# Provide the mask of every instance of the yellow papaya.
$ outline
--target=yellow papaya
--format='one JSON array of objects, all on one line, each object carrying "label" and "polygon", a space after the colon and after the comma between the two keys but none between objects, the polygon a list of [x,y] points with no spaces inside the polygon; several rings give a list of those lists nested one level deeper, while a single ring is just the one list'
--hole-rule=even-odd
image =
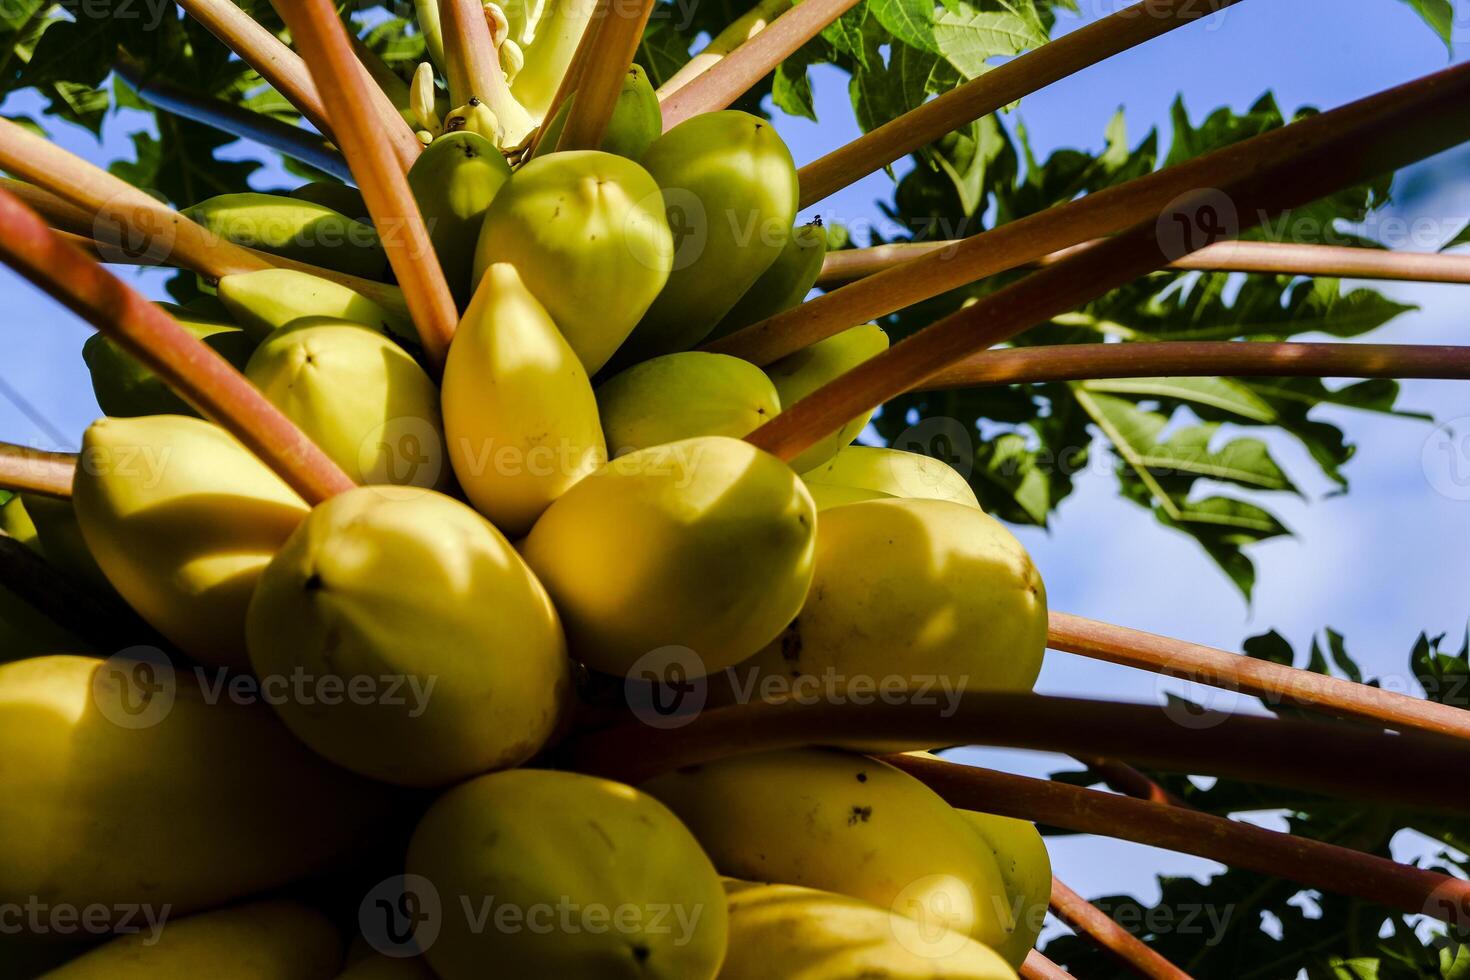
[{"label": "yellow papaya", "polygon": [[841,449],[830,459],[815,468],[802,473],[802,478],[817,497],[817,487],[835,491],[826,498],[834,503],[842,497],[841,490],[862,491],[850,494],[846,502],[883,496],[947,500],[980,510],[980,505],[973,490],[963,476],[941,460],[921,454],[887,448],[851,445]]},{"label": "yellow papaya", "polygon": [[1048,911],[1052,885],[1052,866],[1044,840],[1032,822],[997,815],[959,809],[960,815],[966,819],[995,857],[1003,879],[1014,925],[1012,932],[996,949],[1011,966],[1018,969],[1035,945]]},{"label": "yellow papaya", "polygon": [[827,250],[827,235],[819,218],[795,229],[778,257],[721,320],[704,340],[712,341],[800,304],[814,286],[821,271]]},{"label": "yellow papaya", "polygon": [[[846,330],[768,365],[765,370],[775,385],[784,407],[788,408],[853,368],[887,349],[889,343],[886,333],[875,324],[865,324]],[[872,414],[869,410],[802,452],[790,465],[801,474],[815,469],[853,441],[866,425]]]},{"label": "yellow papaya", "polygon": [[416,344],[417,338],[413,325],[407,316],[386,308],[358,292],[336,282],[291,269],[267,269],[223,276],[218,283],[218,297],[236,323],[258,340],[272,331],[303,317],[320,316],[360,323]]}]

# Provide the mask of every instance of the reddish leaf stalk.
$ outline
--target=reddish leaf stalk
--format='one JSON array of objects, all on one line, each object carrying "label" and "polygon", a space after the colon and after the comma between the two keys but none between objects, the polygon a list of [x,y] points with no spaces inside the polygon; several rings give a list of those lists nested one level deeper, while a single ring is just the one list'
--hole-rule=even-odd
[{"label": "reddish leaf stalk", "polygon": [[627,0],[615,0],[599,5],[583,37],[594,37],[584,59],[581,43],[575,57],[577,75],[574,98],[557,146],[558,150],[594,149],[601,145],[625,76],[630,66],[653,8],[653,0],[639,0],[635,5]]},{"label": "reddish leaf stalk", "polygon": [[0,488],[21,492],[34,493],[64,499],[71,497],[73,477],[77,458],[74,454],[53,452],[8,443],[0,442]]}]

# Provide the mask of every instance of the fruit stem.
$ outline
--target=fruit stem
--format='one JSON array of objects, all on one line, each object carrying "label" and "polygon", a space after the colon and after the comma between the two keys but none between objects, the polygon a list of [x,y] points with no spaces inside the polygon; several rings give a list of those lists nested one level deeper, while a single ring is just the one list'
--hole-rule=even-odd
[{"label": "fruit stem", "polygon": [[1038,950],[1032,949],[1028,953],[1018,972],[1018,976],[1023,980],[1076,980],[1073,975],[1063,970]]},{"label": "fruit stem", "polygon": [[[1470,65],[1460,65],[1330,112],[1311,117],[1204,158],[1204,167],[1224,180],[1190,181],[1181,196],[1167,198],[1128,231],[1093,244],[913,334],[789,408],[746,438],[755,445],[788,461],[854,417],[915,386],[949,366],[1224,237],[1233,237],[1283,212],[1443,151],[1470,137]],[[936,253],[827,295],[832,298],[936,259],[943,273],[946,260]],[[729,354],[729,342],[780,320],[784,314],[727,337],[713,347]],[[1149,193],[1135,190],[1123,199],[1134,204]],[[1216,167],[1228,159],[1235,170],[1222,173]],[[1065,207],[1043,213],[1059,216]],[[862,319],[844,319],[843,328]]]},{"label": "fruit stem", "polygon": [[[1470,253],[1461,255],[1387,251],[1367,248],[1258,241],[1232,241],[1213,244],[1169,264],[1168,268],[1195,271],[1234,272],[1462,284],[1470,284]],[[897,243],[860,249],[847,249],[827,254],[816,285],[827,287],[846,283],[896,266],[929,253],[956,249],[963,240]],[[1044,266],[1061,261],[1082,245],[1051,253],[1027,265]]]},{"label": "fruit stem", "polygon": [[1112,919],[1105,913],[1057,878],[1053,877],[1049,907],[1056,916],[1080,935],[1084,935],[1118,960],[1133,973],[1154,980],[1191,980],[1190,975],[1181,970]]},{"label": "fruit stem", "polygon": [[54,452],[2,442],[0,442],[0,487],[17,492],[34,493],[61,499],[70,499],[77,457],[73,454]]},{"label": "fruit stem", "polygon": [[758,4],[725,28],[673,75],[658,88],[656,94],[661,102],[669,98],[672,94],[719,62],[727,55],[754,37],[792,6],[791,0],[762,0]]},{"label": "fruit stem", "polygon": [[381,128],[369,108],[369,88],[381,95],[356,60],[344,26],[331,0],[294,0],[284,6],[295,39],[320,86],[341,92],[342,98],[334,104],[333,122],[339,143],[347,159],[404,296],[426,356],[435,375],[440,374],[458,319],[457,309],[402,167],[381,138]]},{"label": "fruit stem", "polygon": [[1192,855],[1339,894],[1364,898],[1413,914],[1425,914],[1462,927],[1470,904],[1470,882],[1406,865],[1355,850],[1190,810],[1008,773],[911,756],[883,756],[883,760],[920,779],[954,806],[1040,822],[1084,833],[1121,839]]},{"label": "fruit stem", "polygon": [[854,6],[858,0],[802,0],[745,43],[662,101],[663,126],[665,131],[685,120],[701,113],[725,109],[773,70],[788,57]]},{"label": "fruit stem", "polygon": [[340,152],[322,137],[280,120],[219,99],[204,97],[177,87],[165,79],[147,77],[143,66],[120,49],[115,64],[117,72],[144,101],[169,113],[254,142],[345,180],[351,180],[350,170]]},{"label": "fruit stem", "polygon": [[1415,731],[1470,740],[1470,713],[1459,708],[1179,640],[1053,611],[1050,615],[1048,646],[1052,649],[1260,697],[1270,705],[1288,704],[1403,731]]},{"label": "fruit stem", "polygon": [[[0,118],[0,168],[22,178],[64,200],[73,209],[62,209],[65,229],[96,238],[120,252],[147,257],[153,264],[168,261],[183,265],[212,281],[228,274],[271,268],[273,263],[214,234],[148,194],[11,121]],[[86,214],[85,224],[77,227],[78,215],[74,208]]]},{"label": "fruit stem", "polygon": [[[1337,796],[1388,801],[1403,806],[1449,808],[1470,806],[1470,785],[1439,777],[1470,759],[1470,742],[1417,732],[1394,734],[1354,724],[1212,712],[1183,714],[1180,708],[1027,694],[966,691],[942,710],[922,699],[888,698],[863,705],[846,698],[829,702],[751,701],[702,711],[670,729],[652,728],[635,720],[584,732],[565,746],[573,767],[635,784],[664,771],[745,753],[807,745],[870,744],[876,740],[939,745],[978,744],[1046,751],[1078,752],[1126,759],[1158,769],[1252,780]],[[1393,766],[1363,766],[1362,759],[1393,758]]]},{"label": "fruit stem", "polygon": [[599,4],[583,38],[593,37],[585,57],[580,43],[568,76],[575,67],[577,75],[574,99],[556,149],[560,151],[595,149],[601,144],[623,83],[654,5],[654,0],[639,0],[635,2],[619,1]]},{"label": "fruit stem", "polygon": [[534,125],[528,113],[511,94],[496,46],[493,41],[481,0],[440,0],[440,14],[443,26],[444,56],[452,106],[465,106],[474,97],[484,102],[495,115],[502,132],[503,146],[508,149],[519,146],[530,133]]},{"label": "fruit stem", "polygon": [[942,390],[964,387],[1126,378],[1180,377],[1289,377],[1470,379],[1470,347],[1460,346],[1232,341],[1163,341],[1157,342],[1057,345],[981,351],[924,380],[915,390]]},{"label": "fruit stem", "polygon": [[314,127],[326,138],[333,138],[325,104],[303,60],[283,42],[231,0],[179,0],[179,6],[267,81]]},{"label": "fruit stem", "polygon": [[1175,29],[1196,22],[1241,0],[1145,0],[1068,34],[997,67],[867,133],[799,169],[801,208],[806,208],[863,177],[984,116],[1075,73]]},{"label": "fruit stem", "polygon": [[317,503],[354,486],[346,474],[220,355],[185,330],[166,313],[83,254],[62,241],[37,214],[9,192],[0,189],[0,258],[92,325],[150,369],[191,405],[229,431],[309,503]]}]

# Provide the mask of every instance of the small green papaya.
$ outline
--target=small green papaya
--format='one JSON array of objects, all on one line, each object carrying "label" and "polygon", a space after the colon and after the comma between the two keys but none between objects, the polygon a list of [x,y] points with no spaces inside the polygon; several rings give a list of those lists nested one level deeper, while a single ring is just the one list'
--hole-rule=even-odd
[{"label": "small green papaya", "polygon": [[790,239],[798,202],[797,174],[791,154],[769,121],[736,110],[702,113],[683,122],[655,140],[641,162],[663,191],[669,226],[677,233],[674,266],[667,283],[628,341],[624,358],[635,360],[686,349],[704,339],[777,259]]},{"label": "small green papaya", "polygon": [[290,197],[327,207],[353,220],[367,224],[372,224],[371,215],[359,190],[355,187],[336,181],[313,181],[288,191]]},{"label": "small green papaya", "polygon": [[800,304],[814,286],[821,271],[827,250],[827,235],[819,218],[793,230],[791,237],[776,260],[747,291],[704,340],[713,341]]},{"label": "small green papaya", "polygon": [[[887,349],[889,342],[886,333],[873,323],[851,328],[785,357],[767,366],[765,370],[778,391],[783,407],[788,408],[851,369]],[[819,441],[800,454],[791,464],[797,472],[804,473],[816,468],[852,442],[863,429],[873,413],[869,411],[855,418],[835,432]]]},{"label": "small green papaya", "polygon": [[[652,144],[662,134],[662,117],[660,103],[644,69],[633,63],[626,73],[599,149],[636,161],[640,160]],[[548,123],[545,134],[540,138],[535,156],[539,157],[554,151],[575,97],[575,93],[564,101],[556,116]]]},{"label": "small green papaya", "polygon": [[664,216],[662,195],[653,179],[636,163],[601,150],[551,154],[523,165],[497,195],[486,212],[475,257],[475,279],[496,262],[512,264],[527,287],[548,312],[591,376],[601,368],[632,330],[667,281],[673,258],[673,238]]},{"label": "small green papaya", "polygon": [[417,335],[409,316],[388,309],[345,285],[292,269],[265,269],[223,276],[218,283],[218,297],[236,323],[258,340],[279,327],[304,317],[321,316],[356,322],[417,344]]},{"label": "small green papaya", "polygon": [[387,267],[386,255],[374,228],[321,204],[299,198],[254,192],[218,195],[181,210],[182,214],[231,242],[367,279],[382,277]]},{"label": "small green papaya", "polygon": [[[164,414],[197,415],[195,411],[166,384],[135,358],[101,333],[94,333],[83,345],[82,354],[89,371],[96,400],[105,415],[127,417]],[[234,324],[203,316],[182,307],[161,302],[161,306],[189,333],[203,342],[241,371],[255,346],[255,339]]]},{"label": "small green papaya", "polygon": [[470,507],[436,492],[418,488],[357,487],[318,505],[265,568],[250,604],[245,631],[253,669],[261,678],[304,676],[331,680],[343,691],[367,677],[394,687],[377,689],[378,696],[346,698],[332,704],[289,700],[273,703],[287,727],[322,756],[355,772],[398,785],[442,786],[489,770],[519,765],[538,752],[552,734],[570,690],[570,665],[560,624],[546,592],[505,538]]},{"label": "small green papaya", "polygon": [[686,351],[654,358],[632,366],[602,383],[595,392],[610,455],[619,456],[631,451],[700,436],[743,437],[781,411],[775,387],[761,369],[744,360],[726,355],[696,351]]},{"label": "small green papaya", "polygon": [[407,179],[428,229],[430,240],[457,302],[462,309],[472,295],[475,250],[486,209],[512,172],[502,153],[490,141],[473,132],[460,131],[441,136],[429,145],[410,168]]},{"label": "small green papaya", "polygon": [[443,485],[446,475],[442,457],[443,435],[438,388],[420,365],[396,343],[373,329],[347,321],[316,317],[298,320],[273,332],[259,346],[246,367],[247,378],[358,484],[404,484],[431,487]]}]

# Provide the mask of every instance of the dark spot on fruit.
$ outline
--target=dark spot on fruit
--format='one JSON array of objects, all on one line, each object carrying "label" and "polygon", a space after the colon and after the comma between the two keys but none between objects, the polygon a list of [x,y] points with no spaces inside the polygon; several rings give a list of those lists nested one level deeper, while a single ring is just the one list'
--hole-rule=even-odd
[{"label": "dark spot on fruit", "polygon": [[804,527],[808,525],[808,520],[804,514],[798,514],[797,517],[798,523]]},{"label": "dark spot on fruit", "polygon": [[860,772],[856,773],[856,778],[858,782],[862,783],[866,782],[868,778],[865,772]]},{"label": "dark spot on fruit", "polygon": [[312,573],[303,583],[303,588],[305,591],[312,592],[324,589],[325,585],[320,573]]},{"label": "dark spot on fruit", "polygon": [[860,823],[867,823],[871,817],[873,808],[870,806],[852,806],[848,821],[849,826],[854,826]]},{"label": "dark spot on fruit", "polygon": [[480,105],[481,101],[476,97],[472,96],[467,103],[471,107],[476,107]]},{"label": "dark spot on fruit", "polygon": [[640,964],[646,963],[652,953],[649,948],[642,944],[634,944],[629,948],[635,961]]}]

